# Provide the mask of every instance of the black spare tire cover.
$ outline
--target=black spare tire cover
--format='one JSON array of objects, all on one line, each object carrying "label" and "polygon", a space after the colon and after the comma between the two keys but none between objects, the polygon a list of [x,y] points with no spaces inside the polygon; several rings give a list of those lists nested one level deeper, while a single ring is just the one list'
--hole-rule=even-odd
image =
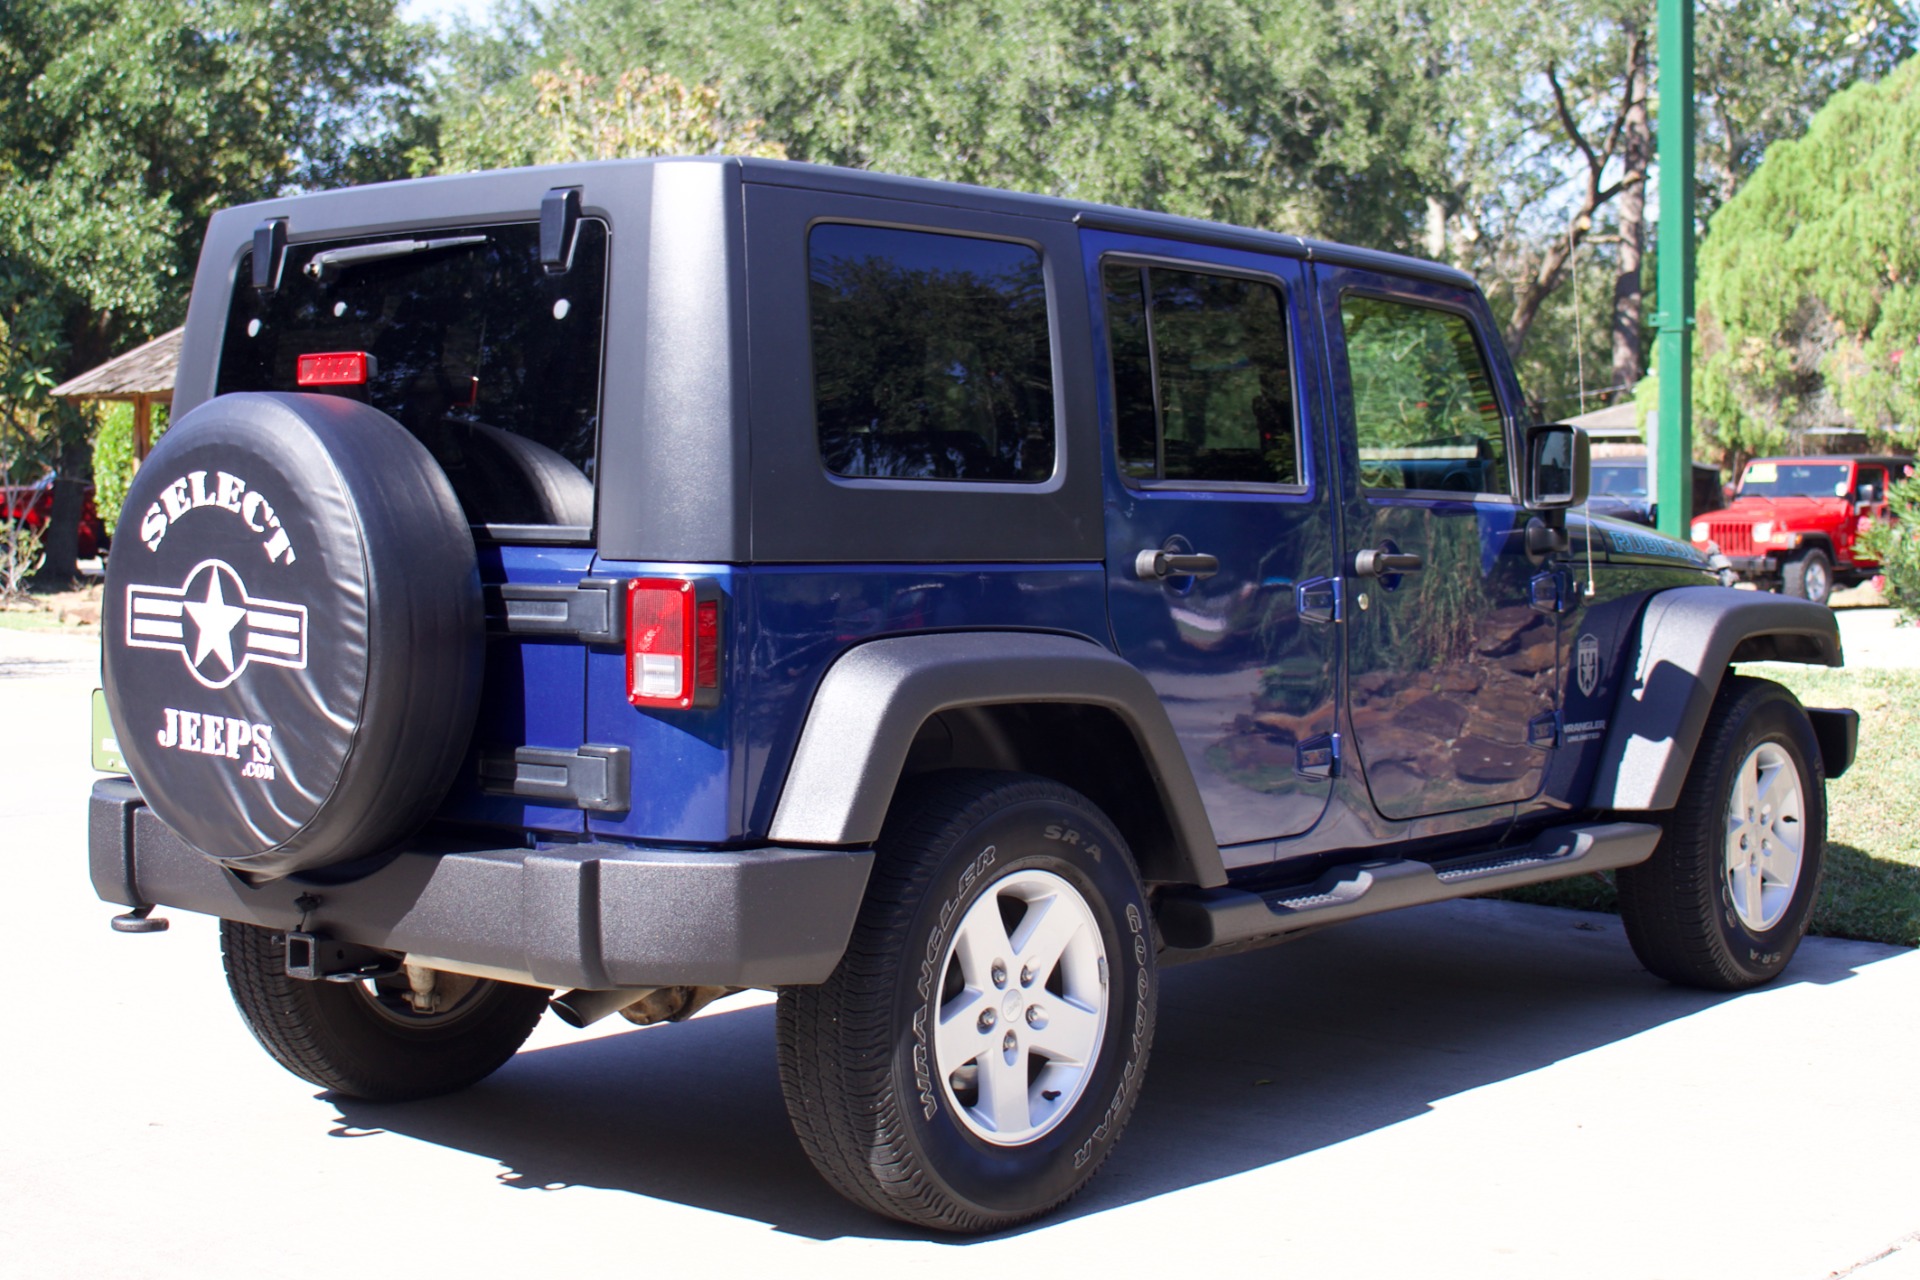
[{"label": "black spare tire cover", "polygon": [[159,442],[130,485],[109,557],[103,629],[103,672],[107,704],[129,770],[153,812],[186,841],[228,867],[269,879],[379,853],[423,823],[444,795],[467,751],[478,706],[485,628],[475,552],[467,522],[444,474],[423,446],[394,420],[370,406],[338,396],[236,393],[206,402],[181,418]]}]

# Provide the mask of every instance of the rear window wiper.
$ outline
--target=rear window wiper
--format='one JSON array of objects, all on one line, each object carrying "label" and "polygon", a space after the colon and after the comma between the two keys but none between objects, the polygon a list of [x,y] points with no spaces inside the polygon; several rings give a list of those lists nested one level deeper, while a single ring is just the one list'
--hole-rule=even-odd
[{"label": "rear window wiper", "polygon": [[468,235],[425,240],[398,240],[324,250],[315,254],[303,268],[314,280],[323,282],[332,274],[352,266],[425,252],[486,243],[490,237],[484,235]]}]

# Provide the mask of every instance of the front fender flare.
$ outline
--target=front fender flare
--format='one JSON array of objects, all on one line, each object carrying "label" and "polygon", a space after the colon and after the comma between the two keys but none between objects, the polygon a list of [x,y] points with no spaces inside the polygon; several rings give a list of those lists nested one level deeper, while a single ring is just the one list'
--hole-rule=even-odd
[{"label": "front fender flare", "polygon": [[1655,810],[1671,808],[1677,800],[1709,711],[1730,663],[1775,660],[1837,667],[1844,664],[1838,626],[1831,609],[1793,598],[1713,586],[1672,588],[1652,596],[1640,618],[1635,676],[1621,688],[1588,803],[1602,810]]},{"label": "front fender flare", "polygon": [[964,707],[1035,703],[1092,705],[1112,711],[1132,734],[1150,772],[1191,883],[1208,888],[1226,883],[1224,866],[1204,805],[1171,723],[1151,685],[1130,663],[1090,641],[1056,634],[1020,632],[959,632],[873,640],[849,651],[835,662],[819,683],[768,833],[776,843],[861,846],[877,840],[914,737],[930,716]]}]

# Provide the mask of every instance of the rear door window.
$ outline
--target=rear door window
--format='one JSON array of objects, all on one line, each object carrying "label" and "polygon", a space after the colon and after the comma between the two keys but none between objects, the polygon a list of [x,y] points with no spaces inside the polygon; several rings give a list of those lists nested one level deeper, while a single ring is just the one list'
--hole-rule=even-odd
[{"label": "rear door window", "polygon": [[1103,269],[1115,394],[1116,445],[1121,475],[1136,483],[1299,485],[1303,484],[1288,337],[1280,291],[1272,284],[1240,277],[1110,262]]},{"label": "rear door window", "polygon": [[[533,526],[584,538],[593,522],[609,234],[603,220],[581,221],[570,268],[550,275],[539,261],[538,223],[516,223],[290,245],[275,291],[253,289],[250,252],[241,262],[221,355],[217,392],[298,391],[301,356],[358,351],[372,357],[365,386],[328,389],[361,398],[390,415],[423,442],[447,474],[471,524],[503,534]],[[365,246],[383,249],[358,255],[338,252]]]}]

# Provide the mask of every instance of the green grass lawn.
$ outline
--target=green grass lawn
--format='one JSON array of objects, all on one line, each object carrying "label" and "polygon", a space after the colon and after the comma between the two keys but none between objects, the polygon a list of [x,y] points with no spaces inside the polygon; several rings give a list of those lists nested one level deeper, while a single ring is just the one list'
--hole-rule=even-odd
[{"label": "green grass lawn", "polygon": [[[1823,886],[1811,923],[1812,933],[1920,947],[1920,670],[1832,670],[1780,664],[1764,664],[1741,668],[1747,674],[1778,680],[1809,706],[1851,706],[1861,714],[1859,749],[1854,765],[1844,777],[1829,782],[1829,840]],[[1601,911],[1616,911],[1615,893],[1607,877],[1592,876],[1514,891],[1504,896],[1519,900]]]}]

